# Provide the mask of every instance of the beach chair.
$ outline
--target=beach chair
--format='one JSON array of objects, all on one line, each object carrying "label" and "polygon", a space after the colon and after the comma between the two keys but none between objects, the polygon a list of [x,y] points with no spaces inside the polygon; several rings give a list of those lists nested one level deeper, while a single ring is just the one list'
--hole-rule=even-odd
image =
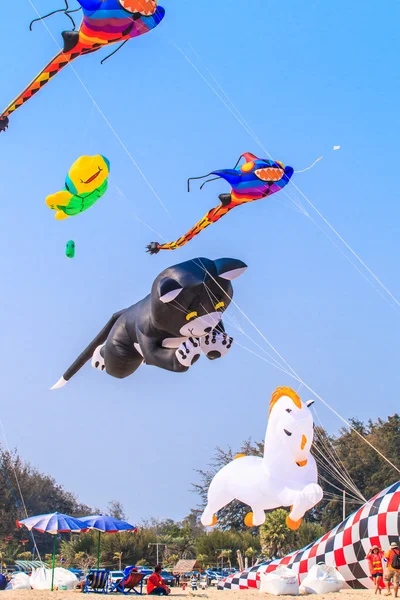
[{"label": "beach chair", "polygon": [[92,569],[88,572],[83,588],[83,593],[102,593],[107,594],[109,590],[109,577],[110,571],[103,569]]},{"label": "beach chair", "polygon": [[111,587],[110,592],[118,592],[122,593],[126,595],[132,593],[139,595],[143,595],[143,582],[145,575],[144,573],[135,572],[131,571],[122,579],[117,582]]}]

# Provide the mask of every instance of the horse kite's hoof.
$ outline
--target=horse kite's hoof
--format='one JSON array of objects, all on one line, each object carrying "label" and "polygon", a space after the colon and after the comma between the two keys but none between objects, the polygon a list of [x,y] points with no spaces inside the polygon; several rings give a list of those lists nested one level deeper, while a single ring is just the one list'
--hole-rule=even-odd
[{"label": "horse kite's hoof", "polygon": [[8,117],[0,117],[0,132],[4,131],[8,128],[9,124],[9,120]]},{"label": "horse kite's hoof", "polygon": [[244,519],[244,524],[248,527],[252,527],[254,526],[253,517],[253,512],[248,512],[250,513],[247,513]]},{"label": "horse kite's hoof", "polygon": [[289,514],[286,518],[286,524],[288,528],[294,531],[298,529],[299,529],[300,526],[302,522],[302,518],[301,517],[298,521],[294,521],[290,518]]},{"label": "horse kite's hoof", "polygon": [[146,246],[147,250],[146,251],[152,255],[157,254],[160,250],[160,244],[156,242],[153,242]]}]

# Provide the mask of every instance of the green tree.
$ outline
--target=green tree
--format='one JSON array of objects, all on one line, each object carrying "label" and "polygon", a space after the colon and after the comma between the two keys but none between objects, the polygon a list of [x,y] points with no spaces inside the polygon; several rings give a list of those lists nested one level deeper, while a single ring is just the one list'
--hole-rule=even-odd
[{"label": "green tree", "polygon": [[164,556],[164,567],[168,570],[172,570],[180,558],[178,554],[176,554],[170,553],[170,554]]},{"label": "green tree", "polygon": [[222,566],[225,558],[226,559],[230,568],[232,568],[231,558],[232,554],[232,549],[225,549],[223,550],[222,550],[218,558],[221,558],[221,562]]},{"label": "green tree", "polygon": [[303,520],[303,521],[299,529],[297,530],[295,538],[296,538],[296,548],[300,549],[312,543],[324,535],[325,531],[323,527],[320,524]]},{"label": "green tree", "polygon": [[197,554],[196,559],[199,563],[201,566],[203,570],[209,567],[210,566],[207,561],[207,556],[202,554]]},{"label": "green tree", "polygon": [[25,552],[21,552],[17,555],[17,559],[19,560],[23,560],[27,561],[31,560],[32,555],[31,552],[27,551],[23,551]]},{"label": "green tree", "polygon": [[287,511],[283,509],[277,509],[267,514],[264,524],[260,528],[260,538],[262,553],[268,558],[282,557],[296,548],[296,536],[295,532],[289,529],[286,524]]},{"label": "green tree", "polygon": [[[79,503],[75,496],[67,491],[50,476],[42,473],[21,458],[15,450],[11,452],[4,450],[0,445],[0,540],[11,535],[16,543],[29,536],[25,528],[21,529],[16,529],[16,521],[25,518],[26,514],[31,515],[44,514],[57,511],[75,516],[81,516],[92,513],[88,506]],[[52,551],[53,540],[51,536],[35,532],[34,535],[40,551],[43,555]],[[33,546],[31,539],[29,547]]]},{"label": "green tree", "polygon": [[85,573],[89,568],[94,568],[97,564],[97,558],[84,552],[78,552],[75,556],[73,566],[77,568],[82,569]]},{"label": "green tree", "polygon": [[249,546],[253,546],[259,554],[261,548],[258,536],[254,536],[249,532],[239,532],[235,530],[228,531],[224,530],[215,529],[209,535],[205,534],[199,537],[195,541],[196,557],[202,556],[203,561],[212,566],[216,566],[222,549],[231,551],[229,557],[232,563],[237,567],[237,549],[244,553]]},{"label": "green tree", "polygon": [[125,511],[121,503],[117,500],[113,500],[108,503],[107,510],[107,515],[120,520],[126,520],[127,518]]},{"label": "green tree", "polygon": [[257,553],[256,549],[251,546],[247,548],[245,552],[245,556],[249,559],[250,566],[253,566]]}]

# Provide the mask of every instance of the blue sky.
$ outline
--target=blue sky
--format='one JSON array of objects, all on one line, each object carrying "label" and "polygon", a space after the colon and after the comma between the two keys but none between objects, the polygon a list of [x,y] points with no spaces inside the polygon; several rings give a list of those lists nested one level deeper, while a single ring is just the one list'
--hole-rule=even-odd
[{"label": "blue sky", "polygon": [[[75,69],[169,211],[165,212],[69,67],[11,117],[9,130],[0,139],[2,217],[0,221],[2,290],[0,305],[3,316],[0,389],[3,421],[9,443],[38,468],[49,473],[88,504],[104,508],[110,499],[120,499],[132,521],[151,516],[181,518],[198,502],[189,485],[197,478],[193,470],[205,466],[216,445],[237,447],[247,437],[264,437],[269,397],[277,385],[297,385],[288,376],[237,345],[222,361],[201,360],[183,376],[143,366],[132,377],[120,382],[86,366],[62,391],[48,390],[114,312],[146,296],[153,280],[166,266],[198,256],[240,258],[250,266],[234,284],[235,301],[306,382],[344,417],[382,418],[398,410],[400,314],[384,301],[327,239],[328,228],[308,206],[309,212],[322,231],[282,195],[235,210],[180,250],[151,257],[143,252],[146,244],[158,238],[138,218],[170,240],[176,239],[217,203],[218,194],[228,190],[222,181],[186,193],[186,178],[233,165],[242,151],[265,154],[189,63],[185,54],[214,86],[206,66],[274,158],[301,170],[323,153],[324,159],[310,171],[294,176],[294,181],[396,297],[400,297],[398,270],[400,206],[396,178],[399,156],[398,4],[389,0],[381,11],[373,3],[315,0],[309,2],[256,0],[247,6],[237,0],[224,2],[165,0],[166,19],[158,29],[132,42],[101,67],[101,52],[78,60]],[[35,14],[27,0],[9,3],[0,22],[0,102],[6,105],[58,51],[48,32],[38,23],[31,34],[27,27]],[[112,165],[111,190],[97,205],[78,217],[59,223],[45,206],[44,198],[62,187],[66,171],[80,154],[106,154]],[[232,305],[228,312],[254,341],[266,348],[265,342]],[[56,16],[46,21],[56,40],[69,25],[64,16]],[[333,433],[341,422],[323,406],[317,408],[323,424]],[[52,0],[33,0],[41,15],[63,5]],[[229,326],[239,343],[265,357],[262,350]],[[76,258],[70,262],[63,256],[67,239],[76,240]],[[92,478],[94,467],[104,470],[106,477]],[[307,399],[312,395],[302,387],[300,394]],[[300,197],[291,185],[287,193]]]}]

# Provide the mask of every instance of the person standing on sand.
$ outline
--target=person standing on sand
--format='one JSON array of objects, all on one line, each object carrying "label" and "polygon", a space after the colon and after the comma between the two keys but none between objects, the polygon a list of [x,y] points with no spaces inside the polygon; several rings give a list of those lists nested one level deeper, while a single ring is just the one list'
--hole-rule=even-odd
[{"label": "person standing on sand", "polygon": [[393,582],[394,596],[396,599],[398,596],[398,591],[400,580],[400,552],[398,544],[395,542],[391,542],[391,548],[385,555],[387,562],[387,567],[385,571],[384,578],[387,588],[386,596],[391,596],[390,585],[391,581]]},{"label": "person standing on sand", "polygon": [[382,550],[377,546],[373,546],[370,550],[367,556],[367,559],[369,563],[370,574],[374,581],[375,585],[375,594],[381,594],[380,582],[381,582],[383,575],[383,566],[382,561],[384,554]]},{"label": "person standing on sand", "polygon": [[161,565],[156,565],[154,572],[149,578],[147,582],[147,594],[152,595],[168,595],[171,591],[169,587],[165,585],[163,580],[160,574],[162,570]]}]

